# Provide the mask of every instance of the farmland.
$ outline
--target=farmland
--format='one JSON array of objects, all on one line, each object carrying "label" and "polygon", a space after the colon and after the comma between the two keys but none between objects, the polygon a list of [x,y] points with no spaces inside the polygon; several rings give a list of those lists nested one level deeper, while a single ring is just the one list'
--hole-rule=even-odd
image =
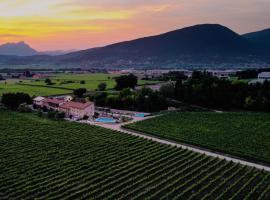
[{"label": "farmland", "polygon": [[243,166],[238,164],[210,157],[190,151],[166,145],[97,127],[75,123],[59,121],[53,121],[43,118],[39,118],[32,114],[24,114],[0,110],[0,124],[1,128],[0,137],[0,199],[208,199],[268,199],[270,192],[270,173]]},{"label": "farmland", "polygon": [[9,83],[5,85],[4,83],[0,83],[0,97],[3,93],[14,92],[22,92],[27,93],[32,96],[32,95],[41,96],[55,95],[60,94],[65,94],[72,93],[72,90],[68,90],[60,88],[56,88],[42,87],[25,85],[21,85],[14,83],[9,84]]},{"label": "farmland", "polygon": [[[0,82],[0,95],[7,92],[23,92],[27,93],[31,95],[46,95],[44,96],[51,95],[71,93],[73,89],[84,88],[88,90],[94,90],[98,88],[99,83],[103,82],[107,84],[107,89],[111,89],[114,88],[115,84],[113,77],[120,76],[118,75],[103,74],[56,74],[49,76],[53,83],[50,88],[45,84],[44,79],[28,79],[24,80],[14,79],[16,80],[11,79],[7,81],[7,84],[4,84],[4,81]],[[151,81],[139,80],[137,84],[141,85],[149,83],[155,83],[155,81]],[[80,81],[84,81],[85,83],[81,85]]]},{"label": "farmland", "polygon": [[270,115],[265,113],[217,113],[205,112],[199,113],[193,112],[185,112],[179,113],[170,114],[140,122],[128,125],[129,128],[176,141],[199,146],[214,150],[223,152],[256,161],[260,161],[265,163],[270,164]]}]

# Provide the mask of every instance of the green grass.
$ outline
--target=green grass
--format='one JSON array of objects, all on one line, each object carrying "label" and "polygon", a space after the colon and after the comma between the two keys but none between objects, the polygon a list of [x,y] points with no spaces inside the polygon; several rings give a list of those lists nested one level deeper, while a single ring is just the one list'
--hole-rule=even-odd
[{"label": "green grass", "polygon": [[134,129],[165,138],[185,143],[192,144],[219,151],[239,156],[253,160],[260,161],[270,164],[270,114],[260,113],[211,113],[206,112],[200,113],[185,112],[183,113],[178,113],[170,114],[129,125],[128,128]]},{"label": "green grass", "polygon": [[[98,85],[103,82],[107,84],[107,89],[113,89],[115,86],[115,81],[113,78],[120,75],[102,74],[57,74],[50,77],[50,78],[54,84],[53,86],[58,87],[62,87],[72,89],[82,88],[86,88],[88,90],[93,90],[97,89]],[[23,83],[35,85],[46,85],[43,80],[38,81],[32,80],[24,80]],[[156,83],[156,81],[153,81],[139,80],[137,84],[142,85],[150,83]],[[72,81],[75,83],[61,84],[65,81]],[[85,81],[85,84],[80,84],[81,79]]]},{"label": "green grass", "polygon": [[268,199],[270,192],[270,173],[246,167],[240,165],[175,147],[164,145],[151,141],[121,133],[115,132],[105,129],[82,124],[58,121],[51,121],[44,118],[39,118],[31,114],[23,114],[0,110],[0,199],[175,199],[259,199]]},{"label": "green grass", "polygon": [[[22,80],[18,79],[11,79],[7,81],[7,85],[4,84],[4,80],[0,82],[0,95],[4,93],[11,92],[24,92],[29,94],[38,96],[39,95],[44,96],[61,94],[72,93],[70,90],[81,88],[85,88],[90,91],[94,91],[102,81],[107,84],[107,89],[113,89],[115,85],[115,80],[112,78],[120,75],[115,75],[100,73],[96,74],[56,74],[51,76],[50,78],[54,84],[48,87],[47,86],[43,78],[37,81],[33,79]],[[156,83],[156,81],[151,81],[139,80],[137,84],[142,85],[152,83]],[[74,81],[74,83],[62,84],[65,81]],[[85,81],[85,84],[80,84],[81,79]],[[22,85],[26,83],[28,85]],[[43,87],[36,87],[41,86]]]},{"label": "green grass", "polygon": [[45,96],[61,94],[65,94],[72,93],[72,91],[58,88],[52,88],[44,87],[32,86],[15,84],[9,84],[9,83],[6,85],[2,83],[0,83],[0,97],[3,93],[16,92],[22,92],[27,93],[32,96],[34,95],[37,96]]}]

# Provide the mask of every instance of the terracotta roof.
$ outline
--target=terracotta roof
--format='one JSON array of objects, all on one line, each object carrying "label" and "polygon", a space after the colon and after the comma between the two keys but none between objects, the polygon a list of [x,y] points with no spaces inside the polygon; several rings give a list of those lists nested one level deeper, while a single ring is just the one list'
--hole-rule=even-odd
[{"label": "terracotta roof", "polygon": [[47,98],[46,97],[45,102],[55,104],[59,104],[64,103],[64,100],[63,99],[51,98]]},{"label": "terracotta roof", "polygon": [[66,109],[73,108],[80,109],[84,109],[88,107],[92,104],[93,104],[93,102],[89,102],[83,103],[79,102],[75,102],[69,101],[71,102],[67,102],[61,105],[60,104],[60,108]]}]

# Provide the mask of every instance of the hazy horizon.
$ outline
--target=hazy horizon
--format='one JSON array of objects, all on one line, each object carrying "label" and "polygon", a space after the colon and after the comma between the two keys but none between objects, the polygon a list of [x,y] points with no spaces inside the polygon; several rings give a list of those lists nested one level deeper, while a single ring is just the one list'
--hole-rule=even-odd
[{"label": "hazy horizon", "polygon": [[122,41],[158,34],[193,25],[207,23],[224,25],[240,34],[270,28],[270,16],[268,13],[270,9],[270,0],[240,0],[236,2],[229,0],[222,0],[218,1],[210,0],[193,0],[189,1],[185,0],[177,2],[174,0],[150,0],[147,2],[140,0],[127,0],[123,1],[101,0],[97,1],[91,0],[47,0],[42,2],[38,2],[33,0],[2,0],[0,4],[0,44],[23,41],[38,51],[81,49],[85,49],[102,46]]}]

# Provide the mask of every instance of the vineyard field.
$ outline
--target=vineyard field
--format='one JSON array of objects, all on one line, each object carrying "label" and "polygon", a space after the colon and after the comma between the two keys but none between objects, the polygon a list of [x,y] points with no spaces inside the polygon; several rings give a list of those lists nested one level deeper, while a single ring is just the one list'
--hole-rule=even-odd
[{"label": "vineyard field", "polygon": [[267,200],[270,194],[270,173],[212,157],[175,147],[161,144],[148,140],[98,127],[76,123],[60,121],[54,121],[38,117],[33,114],[26,114],[0,110],[0,169],[0,199],[136,199],[201,199],[208,200],[224,199]]},{"label": "vineyard field", "polygon": [[217,151],[223,152],[253,161],[257,161],[270,164],[270,115],[266,113],[255,113],[243,112],[227,113],[201,112],[184,112],[180,113],[173,113],[154,118],[140,122],[128,125],[127,128],[143,132],[183,143],[190,144]]}]

